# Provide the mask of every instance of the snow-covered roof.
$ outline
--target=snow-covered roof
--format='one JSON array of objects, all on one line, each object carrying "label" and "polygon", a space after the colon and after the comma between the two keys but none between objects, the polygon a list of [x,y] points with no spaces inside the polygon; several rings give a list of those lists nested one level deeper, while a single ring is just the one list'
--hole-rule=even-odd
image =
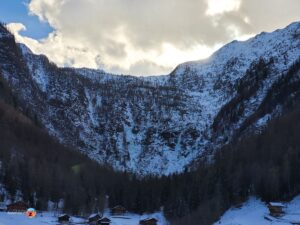
[{"label": "snow-covered roof", "polygon": [[159,214],[155,214],[149,215],[145,214],[141,216],[140,219],[141,221],[145,221],[149,220],[154,219],[158,221],[159,221]]},{"label": "snow-covered roof", "polygon": [[93,218],[97,216],[102,217],[97,213],[93,213],[95,214],[92,214],[88,217],[90,218],[88,219]]},{"label": "snow-covered roof", "polygon": [[269,203],[271,206],[280,207],[284,207],[284,204],[279,202],[271,202]]}]

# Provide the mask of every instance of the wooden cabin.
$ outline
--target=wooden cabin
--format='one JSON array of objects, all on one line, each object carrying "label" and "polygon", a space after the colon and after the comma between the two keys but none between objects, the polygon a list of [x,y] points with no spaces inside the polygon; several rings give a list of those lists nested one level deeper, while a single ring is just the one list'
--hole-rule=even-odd
[{"label": "wooden cabin", "polygon": [[4,202],[0,202],[0,213],[2,211],[3,212],[7,211],[7,206]]},{"label": "wooden cabin", "polygon": [[154,218],[148,218],[140,221],[140,225],[157,225],[158,220]]},{"label": "wooden cabin", "polygon": [[29,207],[27,203],[26,205],[26,203],[22,201],[20,201],[7,205],[7,211],[10,212],[26,212]]},{"label": "wooden cabin", "polygon": [[120,205],[113,207],[111,210],[112,215],[122,215],[126,213],[126,208]]},{"label": "wooden cabin", "polygon": [[98,221],[98,225],[108,225],[112,222],[111,221],[109,218],[105,217],[104,217],[99,220]]},{"label": "wooden cabin", "polygon": [[62,223],[66,223],[69,222],[70,218],[70,216],[66,214],[63,214],[58,217],[58,222]]},{"label": "wooden cabin", "polygon": [[138,223],[141,225],[157,225],[158,220],[154,218],[149,218],[147,219],[142,220]]},{"label": "wooden cabin", "polygon": [[268,205],[270,215],[276,217],[278,217],[284,214],[283,207],[284,209],[284,205],[282,203],[278,202],[270,202]]},{"label": "wooden cabin", "polygon": [[97,221],[101,219],[101,216],[98,214],[93,214],[91,215],[90,215],[88,219],[88,223],[91,225],[96,224],[99,222]]}]

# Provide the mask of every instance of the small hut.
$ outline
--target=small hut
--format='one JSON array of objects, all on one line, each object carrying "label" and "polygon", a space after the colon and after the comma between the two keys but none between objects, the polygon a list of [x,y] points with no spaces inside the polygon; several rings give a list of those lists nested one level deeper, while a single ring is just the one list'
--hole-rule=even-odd
[{"label": "small hut", "polygon": [[26,212],[29,207],[27,203],[26,205],[26,203],[22,201],[20,201],[7,205],[7,211],[10,212]]},{"label": "small hut", "polygon": [[283,207],[284,209],[284,205],[282,203],[278,202],[270,202],[268,205],[269,211],[271,216],[278,217],[282,215],[283,213],[284,215]]},{"label": "small hut", "polygon": [[154,218],[149,218],[147,219],[142,220],[138,223],[141,225],[157,225],[158,220]]},{"label": "small hut", "polygon": [[112,215],[122,215],[126,213],[126,208],[120,205],[116,205],[118,206],[113,207],[111,210]]},{"label": "small hut", "polygon": [[4,202],[0,202],[0,212],[3,211],[1,212],[7,211],[7,206]]},{"label": "small hut", "polygon": [[63,214],[58,217],[58,222],[62,223],[66,223],[69,222],[70,218],[70,216],[66,214]]},{"label": "small hut", "polygon": [[104,217],[99,220],[98,221],[98,225],[108,225],[112,222],[111,221],[109,218],[105,217]]},{"label": "small hut", "polygon": [[102,217],[98,214],[94,214],[90,215],[88,219],[88,223],[92,225],[93,224],[97,224],[98,220],[102,219],[100,218]]}]

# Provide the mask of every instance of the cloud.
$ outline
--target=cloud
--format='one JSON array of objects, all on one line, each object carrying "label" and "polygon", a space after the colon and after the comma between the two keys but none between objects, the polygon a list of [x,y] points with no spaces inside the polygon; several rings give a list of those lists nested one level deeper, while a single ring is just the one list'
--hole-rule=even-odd
[{"label": "cloud", "polygon": [[208,0],[208,6],[206,12],[206,14],[212,16],[225,13],[226,12],[238,11],[240,7],[241,1],[242,0]]},{"label": "cloud", "polygon": [[278,0],[263,0],[265,1],[257,0],[243,0],[240,7],[240,13],[243,17],[247,16],[251,25],[251,29],[255,32],[268,31],[273,31],[274,29],[281,28],[287,26],[290,22],[300,21],[300,2],[297,0],[284,0],[286,1]]},{"label": "cloud", "polygon": [[143,75],[165,74],[169,72],[178,64],[186,61],[195,60],[207,57],[219,46],[233,39],[242,39],[265,30],[269,31],[284,26],[293,21],[300,19],[299,11],[300,7],[299,0],[266,0],[262,1],[256,0],[191,0],[187,1],[177,0],[31,0],[28,7],[30,13],[38,16],[40,20],[48,22],[54,31],[46,38],[41,40],[35,40],[19,35],[20,30],[27,29],[20,24],[12,24],[11,26],[17,36],[17,40],[28,45],[34,53],[43,53],[60,66],[66,66],[100,68],[113,72],[126,74]]},{"label": "cloud", "polygon": [[17,34],[22,31],[26,31],[26,27],[21,23],[10,23],[8,26],[9,30],[13,33]]}]

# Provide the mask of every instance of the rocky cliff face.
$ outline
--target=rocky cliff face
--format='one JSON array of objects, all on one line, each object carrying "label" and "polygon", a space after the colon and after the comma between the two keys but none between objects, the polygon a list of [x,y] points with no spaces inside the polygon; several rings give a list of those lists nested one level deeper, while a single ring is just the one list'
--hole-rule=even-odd
[{"label": "rocky cliff face", "polygon": [[[278,98],[272,98],[272,93],[281,95],[283,91],[288,99],[298,96],[286,90],[287,84],[294,85],[293,90],[297,92],[298,70],[292,71],[300,56],[300,23],[293,23],[286,28],[269,33],[263,33],[244,42],[235,41],[226,45],[208,59],[203,61],[185,63],[177,67],[171,74],[157,77],[140,77],[111,75],[100,70],[59,68],[42,55],[35,55],[24,45],[16,44],[12,35],[2,26],[0,30],[0,75],[5,78],[22,103],[20,107],[25,110],[52,134],[63,143],[74,147],[103,164],[111,164],[115,169],[132,171],[141,174],[167,174],[181,171],[197,158],[209,154],[217,148],[243,134],[260,130],[271,119],[281,114],[286,104]],[[285,86],[278,88],[278,83]]]}]

